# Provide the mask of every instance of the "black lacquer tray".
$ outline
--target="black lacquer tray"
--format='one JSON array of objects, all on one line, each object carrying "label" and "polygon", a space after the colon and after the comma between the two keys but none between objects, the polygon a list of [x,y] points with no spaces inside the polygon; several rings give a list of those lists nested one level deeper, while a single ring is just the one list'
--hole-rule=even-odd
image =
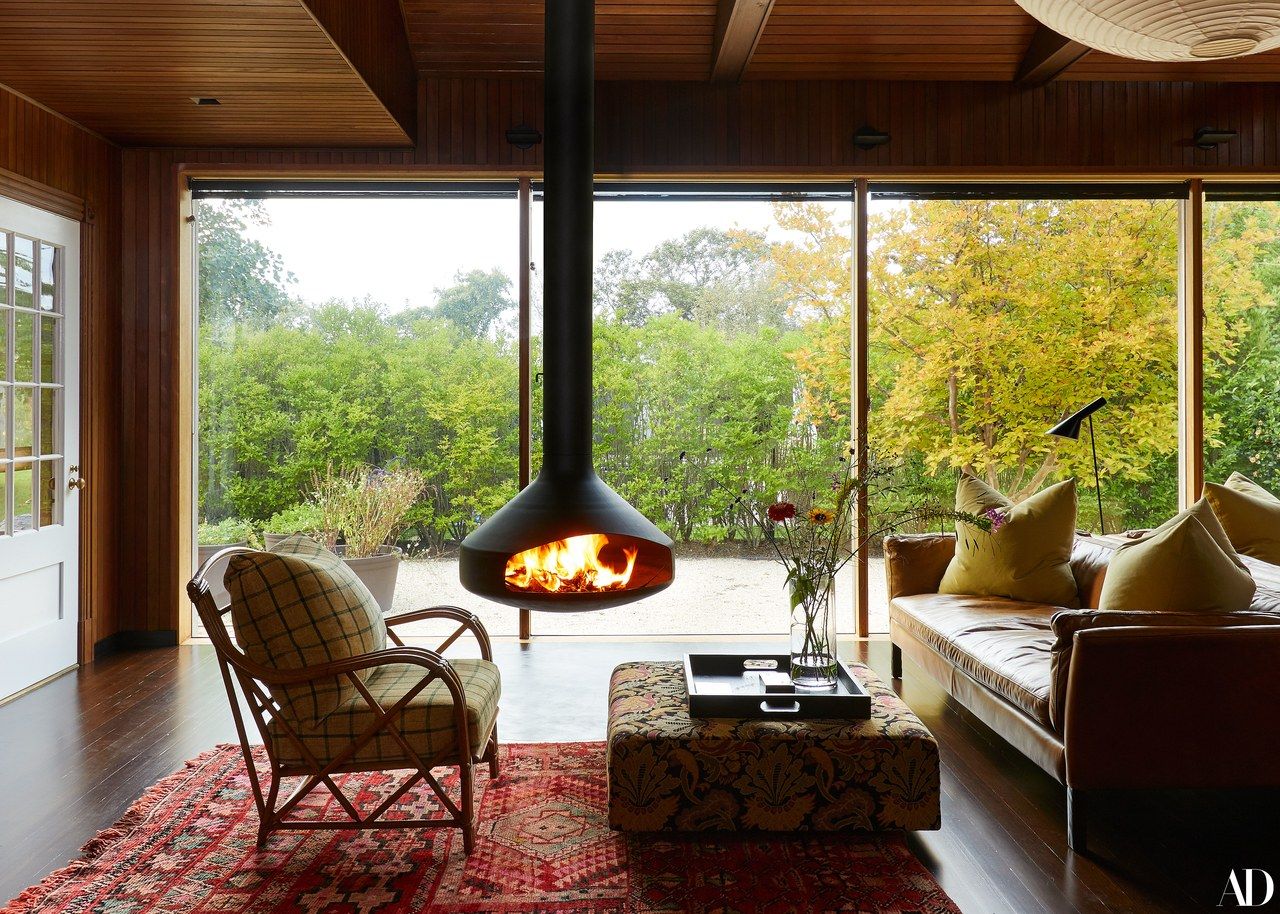
[{"label": "black lacquer tray", "polygon": [[789,673],[790,659],[787,654],[685,654],[684,666],[690,716],[697,718],[864,719],[870,718],[871,698],[843,662],[839,662],[837,684],[833,690],[822,692],[796,689],[788,692],[767,692],[758,675],[761,671]]}]

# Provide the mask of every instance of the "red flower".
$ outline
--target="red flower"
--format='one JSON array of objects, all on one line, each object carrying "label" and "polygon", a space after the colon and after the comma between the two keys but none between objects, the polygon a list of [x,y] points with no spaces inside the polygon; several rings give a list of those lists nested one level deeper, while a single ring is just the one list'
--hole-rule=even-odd
[{"label": "red flower", "polygon": [[780,502],[770,505],[767,509],[767,514],[772,521],[780,523],[796,516],[796,508],[793,504],[785,502]]}]

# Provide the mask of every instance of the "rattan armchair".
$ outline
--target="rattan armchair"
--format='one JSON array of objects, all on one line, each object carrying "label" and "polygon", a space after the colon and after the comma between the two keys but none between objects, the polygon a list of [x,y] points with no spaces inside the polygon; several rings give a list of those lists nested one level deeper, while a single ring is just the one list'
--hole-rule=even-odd
[{"label": "rattan armchair", "polygon": [[[454,606],[438,606],[386,618],[388,648],[298,670],[275,669],[253,661],[229,635],[226,618],[232,607],[216,605],[205,570],[248,549],[230,548],[207,559],[186,588],[212,643],[227,693],[260,819],[258,841],[261,846],[275,830],[413,828],[457,827],[462,829],[466,854],[473,850],[475,822],[473,771],[475,764],[487,761],[491,779],[499,776],[496,706],[488,733],[471,733],[464,681],[443,653],[468,632],[474,636],[484,661],[492,661],[491,640],[475,614]],[[299,722],[289,720],[271,690],[337,678],[347,681],[359,696],[358,730],[340,735],[340,742],[319,753]],[[358,809],[333,779],[340,773],[409,769],[409,776],[371,811]],[[416,697],[429,690],[430,712],[451,710],[451,722],[427,754],[401,731],[405,713]],[[385,814],[420,781],[431,788],[446,813],[442,816],[386,819]],[[404,644],[395,627],[429,618],[455,621],[458,627],[433,650]],[[308,794],[322,786],[332,794],[346,818],[299,818],[292,815]],[[380,701],[365,679],[369,672],[394,665],[401,692],[393,703]],[[265,786],[254,754],[238,690],[265,746],[268,761]],[[431,769],[456,765],[460,775],[460,800],[455,803]],[[302,781],[283,802],[278,802],[283,779],[301,776]]]}]

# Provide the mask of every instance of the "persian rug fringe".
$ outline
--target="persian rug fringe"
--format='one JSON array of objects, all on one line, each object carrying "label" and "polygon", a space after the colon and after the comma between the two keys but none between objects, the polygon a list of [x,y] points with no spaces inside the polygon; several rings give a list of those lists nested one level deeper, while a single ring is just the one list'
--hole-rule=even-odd
[{"label": "persian rug fringe", "polygon": [[148,788],[113,825],[101,831],[83,845],[78,858],[49,875],[38,884],[27,889],[11,900],[3,910],[5,914],[36,914],[45,898],[92,866],[95,860],[129,837],[172,790],[181,783],[192,769],[198,769],[220,754],[229,751],[239,751],[239,746],[232,744],[220,744],[185,762],[182,768]]}]

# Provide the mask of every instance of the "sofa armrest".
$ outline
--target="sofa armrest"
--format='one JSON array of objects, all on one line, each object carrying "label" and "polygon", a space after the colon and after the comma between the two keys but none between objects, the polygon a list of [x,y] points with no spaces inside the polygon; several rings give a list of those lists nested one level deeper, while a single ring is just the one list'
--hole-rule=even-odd
[{"label": "sofa armrest", "polygon": [[1280,785],[1280,625],[1144,626],[1086,628],[1075,633],[1067,681],[1063,727],[1068,786],[1076,789],[1117,788],[1272,787]]},{"label": "sofa armrest", "polygon": [[1064,609],[1054,614],[1050,622],[1054,638],[1050,656],[1051,678],[1049,705],[1051,723],[1059,732],[1063,731],[1068,678],[1077,632],[1097,629],[1130,627],[1172,629],[1191,627],[1210,628],[1269,625],[1280,625],[1280,615],[1257,612],[1221,613],[1198,613],[1143,611],[1112,611],[1092,609]]},{"label": "sofa armrest", "polygon": [[955,553],[956,534],[913,534],[909,535],[889,535],[884,540],[884,549],[888,595],[890,600],[903,596],[931,593],[936,593],[946,570]]}]

